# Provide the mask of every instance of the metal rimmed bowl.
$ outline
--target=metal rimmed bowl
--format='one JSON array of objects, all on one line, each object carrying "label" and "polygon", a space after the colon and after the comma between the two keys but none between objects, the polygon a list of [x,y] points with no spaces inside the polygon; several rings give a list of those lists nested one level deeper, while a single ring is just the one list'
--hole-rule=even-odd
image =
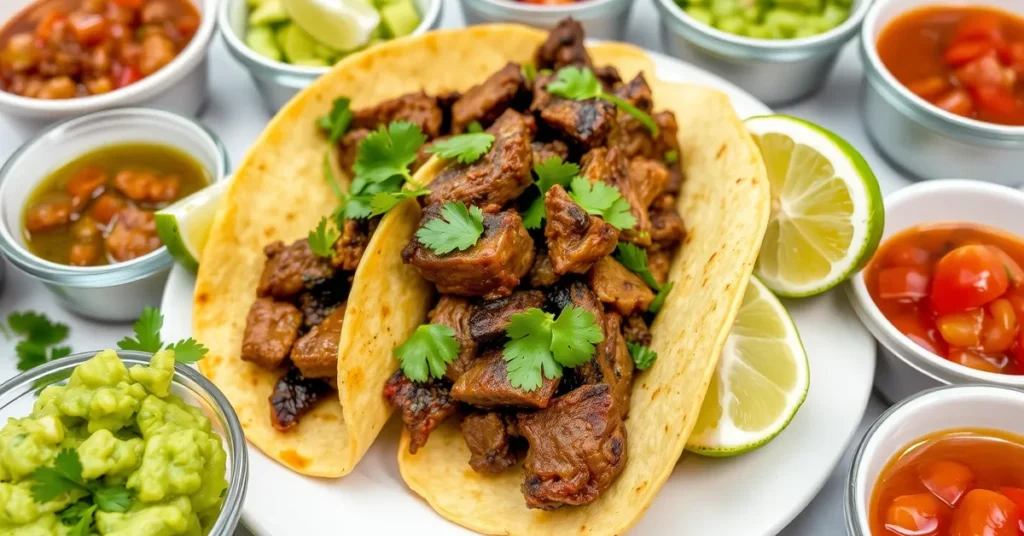
[{"label": "metal rimmed bowl", "polygon": [[759,39],[731,34],[712,27],[690,16],[673,0],[654,0],[660,14],[663,45],[668,52],[727,78],[767,104],[774,105],[789,103],[813,94],[823,86],[832,70],[839,52],[846,43],[855,36],[872,0],[855,0],[849,18],[838,26],[824,33],[810,37],[780,40]]},{"label": "metal rimmed bowl", "polygon": [[[277,111],[296,94],[322,75],[329,71],[331,67],[310,67],[293,65],[270,59],[250,49],[244,42],[249,8],[245,0],[222,0],[218,8],[217,19],[218,26],[230,53],[249,72],[266,106],[272,113]],[[439,26],[441,18],[444,0],[413,0],[422,18],[420,24],[410,35],[420,35]]]},{"label": "metal rimmed bowl", "polygon": [[226,150],[215,134],[195,121],[170,112],[143,108],[126,108],[99,112],[60,123],[45,130],[19,148],[0,169],[0,250],[12,264],[46,285],[66,308],[88,317],[108,321],[128,321],[136,318],[145,306],[156,306],[159,302],[172,260],[165,246],[134,260],[103,266],[79,267],[55,263],[38,257],[27,248],[22,230],[26,200],[42,180],[68,161],[98,148],[120,143],[148,143],[169,146],[189,155],[205,168],[213,182],[225,179],[229,165]]},{"label": "metal rimmed bowl", "polygon": [[582,24],[587,36],[592,38],[623,41],[633,0],[586,0],[564,5],[545,5],[529,4],[513,0],[460,0],[467,20],[471,24],[511,22],[547,29],[555,27],[560,20],[571,16]]},{"label": "metal rimmed bowl", "polygon": [[[861,54],[867,79],[863,100],[863,114],[868,133],[880,152],[896,166],[919,178],[928,179],[953,176],[1013,185],[1024,183],[1024,176],[1019,172],[1024,166],[1024,127],[1007,126],[970,119],[943,110],[914,94],[896,79],[882,63],[876,48],[879,35],[894,18],[915,8],[949,5],[964,7],[963,0],[876,0],[865,18],[861,33]],[[983,4],[1024,16],[1024,3],[1019,0],[984,0]]]},{"label": "metal rimmed bowl", "polygon": [[[179,397],[187,404],[200,408],[210,420],[213,430],[223,439],[226,455],[228,487],[220,515],[208,534],[212,536],[232,536],[239,522],[248,482],[248,457],[246,441],[238,418],[225,396],[208,380],[195,370],[177,363],[170,391]],[[47,386],[63,384],[69,379],[75,367],[95,356],[97,352],[84,352],[51,362],[19,375],[0,385],[0,422],[6,423],[7,419],[25,417],[31,412],[39,392]],[[151,354],[139,352],[119,350],[118,355],[126,366],[149,364]]]}]

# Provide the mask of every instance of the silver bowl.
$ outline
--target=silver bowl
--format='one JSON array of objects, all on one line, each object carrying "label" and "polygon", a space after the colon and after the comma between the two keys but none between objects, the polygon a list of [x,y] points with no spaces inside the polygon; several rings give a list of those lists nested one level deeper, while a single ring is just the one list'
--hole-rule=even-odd
[{"label": "silver bowl", "polygon": [[824,85],[833,68],[840,49],[855,36],[872,0],[855,0],[849,18],[840,25],[822,34],[804,38],[780,40],[759,39],[731,34],[717,29],[691,17],[673,0],[654,0],[660,14],[663,45],[666,51],[729,79],[769,105],[778,105],[792,102],[811,95]]},{"label": "silver bowl", "polygon": [[601,39],[623,41],[625,36],[632,0],[584,0],[574,4],[552,6],[527,4],[511,0],[460,0],[468,24],[475,24],[506,22],[517,23],[547,29],[555,27],[559,21],[567,17],[572,17],[582,24],[588,37]]},{"label": "silver bowl", "polygon": [[165,246],[134,260],[103,266],[77,267],[50,262],[35,255],[26,247],[22,230],[25,202],[41,180],[68,161],[97,148],[119,143],[151,143],[170,146],[190,155],[206,169],[214,182],[225,179],[229,165],[226,150],[216,135],[195,121],[170,112],[144,108],[123,108],[94,113],[59,123],[43,131],[20,147],[0,169],[0,250],[14,266],[43,283],[65,308],[87,317],[105,321],[127,321],[136,319],[145,306],[158,306],[173,261]]},{"label": "silver bowl", "polygon": [[[863,112],[868,134],[880,152],[896,166],[918,178],[929,179],[952,176],[988,181],[1015,186],[1024,182],[1024,176],[1020,171],[1024,166],[1024,127],[1007,126],[970,119],[942,110],[914,94],[898,81],[882,63],[875,46],[880,33],[893,18],[911,9],[926,6],[947,5],[964,6],[963,0],[876,0],[865,18],[861,33],[861,54],[867,78],[863,98]],[[985,4],[1024,16],[1024,3],[1019,0],[986,0]]]},{"label": "silver bowl", "polygon": [[[221,0],[217,15],[218,26],[230,53],[250,74],[266,106],[274,114],[296,94],[322,75],[329,71],[331,67],[312,67],[292,65],[265,57],[249,48],[244,42],[244,38],[249,10],[245,0]],[[421,23],[411,35],[420,35],[439,26],[441,18],[444,0],[413,0],[422,17]]]}]

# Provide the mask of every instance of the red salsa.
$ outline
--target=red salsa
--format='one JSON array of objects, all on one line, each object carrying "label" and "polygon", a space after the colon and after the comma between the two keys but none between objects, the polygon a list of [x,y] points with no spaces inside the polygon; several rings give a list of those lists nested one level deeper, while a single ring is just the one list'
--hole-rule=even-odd
[{"label": "red salsa", "polygon": [[46,99],[65,99],[107,93],[133,83],[157,71],[172,61],[188,44],[199,28],[200,15],[190,0],[42,0],[33,4],[18,14],[0,30],[0,90],[27,97]]},{"label": "red salsa", "polygon": [[1008,125],[1024,125],[1024,18],[991,7],[971,6],[966,5],[925,7],[910,11],[898,17],[886,26],[878,39],[877,48],[881,60],[895,78],[920,97],[949,112],[983,121]]},{"label": "red salsa", "polygon": [[1024,240],[992,228],[966,223],[944,223],[910,228],[888,239],[878,250],[865,272],[865,282],[874,302],[895,328],[928,350],[956,363],[979,370],[1008,374],[1024,374],[1024,333],[1019,327],[1024,317]]},{"label": "red salsa", "polygon": [[907,447],[887,464],[873,490],[869,513],[872,536],[1024,536],[1024,438],[996,430],[952,430],[925,437]]}]

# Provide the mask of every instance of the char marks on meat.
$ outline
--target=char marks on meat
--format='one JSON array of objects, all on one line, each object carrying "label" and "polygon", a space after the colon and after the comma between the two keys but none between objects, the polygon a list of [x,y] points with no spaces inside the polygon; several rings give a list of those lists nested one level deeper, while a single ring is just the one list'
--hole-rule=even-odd
[{"label": "char marks on meat", "polygon": [[300,294],[297,304],[303,315],[303,329],[308,330],[324,321],[346,298],[350,289],[348,278],[345,274],[339,274],[332,279]]},{"label": "char marks on meat", "polygon": [[592,61],[584,45],[585,34],[582,25],[570,17],[559,22],[556,27],[552,29],[544,43],[537,50],[535,56],[535,64],[538,69],[546,69],[557,70],[565,66],[592,67]]},{"label": "char marks on meat", "polygon": [[416,124],[430,140],[440,135],[443,121],[443,113],[437,98],[429,96],[424,92],[420,92],[407,94],[381,103],[375,106],[368,108],[353,110],[352,128],[374,130],[381,126],[385,126],[394,121],[406,121]]},{"label": "char marks on meat", "polygon": [[640,314],[634,314],[625,319],[622,327],[623,335],[627,342],[648,346],[651,344],[651,335],[647,323]]},{"label": "char marks on meat", "polygon": [[555,272],[551,257],[545,249],[544,251],[538,251],[534,264],[529,273],[529,284],[535,288],[541,288],[550,286],[556,283],[559,277]]},{"label": "char marks on meat", "polygon": [[384,394],[388,401],[401,412],[403,421],[411,437],[409,448],[410,453],[414,454],[425,444],[433,430],[442,422],[457,413],[458,407],[450,395],[447,388],[436,382],[415,383],[398,370],[387,382],[384,389]]},{"label": "char marks on meat", "polygon": [[454,383],[471,365],[476,356],[477,345],[471,334],[471,319],[476,307],[466,299],[449,295],[442,295],[434,309],[428,315],[430,323],[448,326],[454,329],[456,339],[460,347],[457,359],[446,366],[445,378]]},{"label": "char marks on meat", "polygon": [[505,67],[493,74],[484,82],[471,88],[454,103],[451,110],[452,118],[451,130],[453,134],[462,134],[473,121],[488,125],[492,123],[507,110],[519,101],[530,100],[526,80],[519,65],[515,63],[508,63]]},{"label": "char marks on meat", "polygon": [[280,431],[286,431],[296,426],[301,418],[311,410],[321,400],[331,395],[334,389],[328,382],[321,379],[310,379],[304,378],[297,368],[292,367],[283,375],[279,378],[269,399],[271,410],[271,420],[273,427]]},{"label": "char marks on meat", "polygon": [[557,97],[547,91],[547,85],[555,80],[555,75],[539,75],[534,86],[534,94],[530,110],[537,114],[547,127],[577,144],[585,148],[595,147],[604,144],[615,125],[616,110],[614,105],[601,99],[572,100]]},{"label": "char marks on meat", "polygon": [[684,223],[676,207],[677,201],[674,195],[664,194],[655,199],[650,208],[651,226],[651,240],[657,249],[672,249],[682,241],[686,233]]},{"label": "char marks on meat", "polygon": [[333,266],[344,271],[355,271],[376,228],[381,218],[370,218],[368,219],[345,219],[340,239],[335,242],[335,252],[331,260]]},{"label": "char marks on meat", "polygon": [[621,151],[616,147],[601,147],[592,150],[585,154],[582,160],[581,174],[593,183],[598,181],[602,181],[617,188],[622,196],[630,204],[630,212],[635,218],[637,222],[635,226],[621,231],[622,238],[639,246],[646,247],[650,245],[650,221],[646,205],[642,203],[630,180],[628,164]]},{"label": "char marks on meat", "polygon": [[307,333],[297,340],[291,353],[292,361],[305,378],[337,378],[338,350],[345,312],[346,305],[343,301],[320,323],[315,326]]},{"label": "char marks on meat", "polygon": [[470,465],[477,472],[487,474],[497,474],[516,464],[518,460],[512,445],[512,437],[509,432],[510,427],[504,416],[495,412],[471,414],[465,417],[461,425],[462,433],[471,454]]},{"label": "char marks on meat", "polygon": [[305,289],[312,288],[332,278],[334,274],[330,261],[313,253],[306,238],[287,246],[282,241],[276,241],[264,247],[264,253],[267,258],[257,290],[257,295],[263,297],[273,297],[279,299],[289,299]]},{"label": "char marks on meat", "polygon": [[277,302],[269,298],[257,298],[248,312],[241,350],[241,359],[269,369],[277,368],[284,362],[297,338],[302,321],[303,315],[293,304],[285,302]]},{"label": "char marks on meat", "polygon": [[503,358],[501,350],[493,350],[479,357],[451,388],[451,397],[458,401],[482,408],[492,408],[508,406],[534,409],[547,407],[558,386],[559,378],[543,378],[541,386],[533,391],[527,391],[521,388],[512,386],[508,376],[507,363]]},{"label": "char marks on meat", "polygon": [[557,158],[563,161],[567,160],[569,156],[569,148],[565,143],[559,140],[555,140],[549,142],[537,141],[533,141],[531,145],[533,157],[533,166],[539,165],[552,158]]},{"label": "char marks on meat", "polygon": [[571,198],[562,186],[556,185],[549,189],[545,197],[545,203],[547,219],[544,231],[549,254],[555,274],[562,275],[569,273],[585,273],[599,259],[612,253],[616,248],[619,232],[611,225],[598,216],[590,215]]},{"label": "char marks on meat", "polygon": [[587,274],[590,286],[603,303],[611,304],[620,314],[627,316],[634,313],[646,311],[656,295],[639,276],[610,256],[606,256],[600,259]]},{"label": "char marks on meat", "polygon": [[512,315],[522,313],[531,308],[540,308],[544,301],[544,293],[534,290],[527,290],[523,291],[516,291],[507,297],[489,301],[481,301],[470,316],[470,332],[474,340],[482,345],[502,340],[505,336],[505,330],[510,320]]}]

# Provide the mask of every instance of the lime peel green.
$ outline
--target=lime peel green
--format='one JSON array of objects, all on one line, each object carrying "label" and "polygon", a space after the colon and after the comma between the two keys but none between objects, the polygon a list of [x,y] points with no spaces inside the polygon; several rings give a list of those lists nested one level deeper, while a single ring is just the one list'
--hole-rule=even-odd
[{"label": "lime peel green", "polygon": [[229,178],[213,184],[155,213],[155,222],[158,235],[174,259],[193,272],[197,270],[203,247],[205,246],[220,200],[229,187],[231,180]]}]

